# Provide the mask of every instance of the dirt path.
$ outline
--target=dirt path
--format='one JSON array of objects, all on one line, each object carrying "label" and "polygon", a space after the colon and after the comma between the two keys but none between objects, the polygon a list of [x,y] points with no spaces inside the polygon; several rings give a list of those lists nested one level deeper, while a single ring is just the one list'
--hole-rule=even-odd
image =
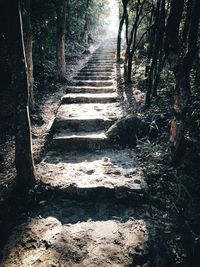
[{"label": "dirt path", "polygon": [[5,248],[2,267],[16,266],[24,267],[31,266],[38,267],[61,266],[65,267],[72,266],[90,267],[94,266],[148,266],[150,262],[151,239],[153,232],[150,221],[147,208],[142,202],[143,196],[148,189],[142,170],[138,164],[137,157],[132,149],[113,149],[106,136],[105,132],[116,120],[124,115],[118,96],[114,82],[115,43],[109,41],[97,49],[87,64],[74,79],[72,85],[66,87],[67,94],[63,96],[62,101],[52,128],[52,138],[50,148],[37,168],[42,184],[54,193],[55,198],[51,200],[42,200],[37,208],[30,211],[29,215],[14,231]]}]

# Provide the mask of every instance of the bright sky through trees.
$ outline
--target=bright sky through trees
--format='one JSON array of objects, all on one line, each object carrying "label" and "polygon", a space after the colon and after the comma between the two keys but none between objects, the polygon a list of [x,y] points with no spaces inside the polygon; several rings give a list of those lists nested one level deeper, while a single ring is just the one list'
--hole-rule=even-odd
[{"label": "bright sky through trees", "polygon": [[110,14],[108,20],[109,21],[108,32],[109,36],[111,35],[115,36],[117,35],[119,19],[119,11],[118,2],[116,0],[112,0],[110,1],[109,2],[110,10]]}]

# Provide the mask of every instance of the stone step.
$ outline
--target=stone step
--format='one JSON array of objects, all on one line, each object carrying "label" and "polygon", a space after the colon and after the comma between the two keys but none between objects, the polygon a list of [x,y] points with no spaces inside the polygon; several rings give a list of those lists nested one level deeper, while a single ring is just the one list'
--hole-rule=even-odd
[{"label": "stone step", "polygon": [[79,75],[74,78],[76,80],[95,80],[93,81],[98,80],[103,80],[101,81],[106,80],[104,81],[108,80],[112,80],[112,77],[111,76],[107,76],[93,75],[89,75],[77,74]]},{"label": "stone step", "polygon": [[104,60],[100,58],[98,59],[92,59],[94,58],[91,59],[86,63],[91,64],[89,63],[96,64],[100,64],[98,63],[105,64],[114,64],[115,62],[115,60]]},{"label": "stone step", "polygon": [[107,58],[105,59],[115,58],[116,54],[112,52],[107,52],[103,53],[95,52],[94,54],[93,52],[92,59],[93,57],[96,58],[94,57],[99,58]]},{"label": "stone step", "polygon": [[113,71],[107,72],[98,72],[93,70],[91,71],[81,71],[76,75],[81,76],[94,76],[92,77],[96,76],[105,77],[109,77],[113,76]]},{"label": "stone step", "polygon": [[[33,209],[29,211],[29,215],[27,219],[23,218],[23,224],[18,224],[13,231],[3,251],[2,267],[59,267],[97,267],[114,267],[137,266],[147,266],[150,259],[149,251],[153,246],[151,239],[154,230],[149,220],[136,210],[129,204],[118,204],[112,201],[104,201],[95,203],[86,201],[73,201],[66,199],[54,201],[48,201],[43,205],[37,205],[37,210]],[[144,211],[148,207],[142,207]]]},{"label": "stone step", "polygon": [[92,64],[90,63],[95,64],[115,64],[115,60],[102,60],[101,58],[99,59],[95,59],[91,58],[87,63],[88,64]]},{"label": "stone step", "polygon": [[114,63],[110,63],[98,62],[97,63],[93,62],[90,62],[85,65],[88,66],[94,67],[95,66],[101,68],[101,67],[114,68],[115,64]]},{"label": "stone step", "polygon": [[114,67],[115,65],[115,63],[111,63],[99,61],[100,62],[89,62],[85,65],[89,66],[87,65],[95,66],[99,66],[99,67],[103,66],[107,67],[105,66],[110,67]]},{"label": "stone step", "polygon": [[115,59],[115,54],[113,53],[102,53],[104,54],[98,53],[97,53],[93,54],[93,55],[90,59],[94,58],[98,59],[113,60]]},{"label": "stone step", "polygon": [[101,72],[99,72],[95,70],[85,71],[87,70],[82,70],[77,74],[80,76],[87,76],[85,75],[92,76],[107,76],[112,77],[113,75],[113,71]]},{"label": "stone step", "polygon": [[108,59],[112,58],[116,56],[116,53],[114,52],[110,52],[104,53],[94,52],[92,55],[92,57],[99,57]]},{"label": "stone step", "polygon": [[[91,198],[93,200],[97,198],[103,198],[107,197],[109,200],[113,198],[122,199],[133,199],[141,196],[147,190],[147,186],[142,169],[140,168],[136,158],[136,154],[132,151],[125,149],[105,149],[97,151],[93,151],[99,145],[101,146],[101,141],[105,142],[105,136],[101,134],[97,137],[97,133],[93,133],[95,134],[89,138],[84,137],[77,139],[70,139],[73,143],[78,141],[79,145],[78,149],[84,148],[80,145],[84,146],[88,145],[92,151],[75,151],[65,153],[53,151],[46,155],[45,159],[42,161],[41,170],[37,170],[40,174],[43,170],[42,180],[45,184],[50,186],[74,198],[79,197]],[[62,139],[62,146],[65,145]],[[69,146],[72,145],[69,141]]]},{"label": "stone step", "polygon": [[91,62],[87,63],[88,68],[89,67],[94,67],[92,66],[99,67],[109,67],[107,68],[111,67],[111,68],[115,65],[113,63],[109,63],[99,62],[98,63],[94,62]]},{"label": "stone step", "polygon": [[92,69],[96,68],[97,69],[101,69],[99,70],[104,69],[106,70],[104,71],[109,71],[107,70],[113,71],[115,69],[115,65],[113,64],[110,66],[106,66],[101,64],[101,65],[92,64],[88,64],[83,68],[88,68],[92,70]]},{"label": "stone step", "polygon": [[117,119],[117,118],[108,119],[102,118],[93,118],[91,119],[87,117],[85,118],[62,118],[60,119],[56,118],[54,122],[53,128],[55,133],[60,131],[61,130],[69,130],[78,132],[79,131],[89,132],[94,131],[106,131],[110,126],[114,124]]},{"label": "stone step", "polygon": [[91,72],[113,72],[114,68],[115,67],[110,68],[104,67],[99,67],[91,66],[89,67],[88,66],[84,67],[82,70],[81,68],[81,73],[82,71]]},{"label": "stone step", "polygon": [[114,61],[115,63],[115,56],[94,56],[89,60],[95,60],[100,61],[98,60],[107,61]]},{"label": "stone step", "polygon": [[115,55],[96,55],[92,54],[94,55],[88,60],[97,60],[110,61],[114,61],[115,59]]},{"label": "stone step", "polygon": [[94,52],[92,56],[92,57],[105,58],[110,58],[108,59],[113,58],[114,58],[116,54],[115,55],[115,51],[114,53],[112,52],[106,52],[102,53],[98,52]]},{"label": "stone step", "polygon": [[99,55],[105,55],[108,54],[106,55],[115,54],[117,53],[112,49],[107,50],[105,49],[101,50],[97,49],[93,54],[94,55],[98,54]]},{"label": "stone step", "polygon": [[99,81],[101,80],[93,81],[90,80],[86,81],[82,80],[78,81],[79,80],[74,80],[73,83],[74,86],[93,86],[100,87],[107,86],[111,86],[113,85],[113,81]]},{"label": "stone step", "polygon": [[109,103],[116,102],[118,99],[117,93],[103,93],[99,94],[68,94],[64,96],[63,97],[61,101],[62,104],[67,104],[84,103]]},{"label": "stone step", "polygon": [[96,94],[101,93],[113,93],[115,90],[113,86],[107,87],[91,87],[75,86],[67,86],[66,91],[66,93],[98,93]]},{"label": "stone step", "polygon": [[104,104],[96,103],[83,104],[79,104],[61,105],[58,110],[56,117],[57,120],[74,119],[79,119],[77,120],[84,119],[82,120],[97,119],[101,119],[110,120],[122,117],[124,114],[123,110],[121,107],[120,103],[116,102],[117,103],[108,103]]},{"label": "stone step", "polygon": [[61,130],[60,132],[54,135],[52,141],[52,145],[53,149],[58,150],[66,151],[79,150],[88,150],[92,151],[103,148],[109,147],[110,145],[104,131],[86,132],[73,132],[66,130]]}]

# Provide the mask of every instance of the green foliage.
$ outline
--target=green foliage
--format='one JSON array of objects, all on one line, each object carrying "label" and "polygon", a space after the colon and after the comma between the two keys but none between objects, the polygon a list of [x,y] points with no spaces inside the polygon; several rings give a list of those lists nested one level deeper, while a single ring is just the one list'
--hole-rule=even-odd
[{"label": "green foliage", "polygon": [[154,143],[151,143],[149,139],[148,138],[144,138],[140,140],[137,140],[137,143],[136,148],[138,148],[142,150],[145,150],[150,153],[155,152],[155,150],[156,148]]},{"label": "green foliage", "polygon": [[[47,79],[47,76],[54,72],[56,53],[57,16],[56,11],[59,4],[59,0],[55,1],[52,0],[48,1],[37,0],[31,2],[31,19],[33,35],[33,52],[34,72],[34,76],[36,84],[40,84],[39,80]],[[87,34],[90,32],[94,40],[96,40],[99,33],[102,33],[102,29],[106,26],[105,20],[109,13],[109,0],[82,0],[84,1],[76,0],[66,0],[66,40],[65,45],[67,58],[76,57],[83,53],[88,46],[88,42],[85,42],[84,35],[85,28],[87,28]],[[51,66],[52,70],[49,70],[49,66]],[[53,64],[49,64],[50,60]],[[44,67],[48,65],[48,69]],[[42,86],[43,82],[41,82]]]}]

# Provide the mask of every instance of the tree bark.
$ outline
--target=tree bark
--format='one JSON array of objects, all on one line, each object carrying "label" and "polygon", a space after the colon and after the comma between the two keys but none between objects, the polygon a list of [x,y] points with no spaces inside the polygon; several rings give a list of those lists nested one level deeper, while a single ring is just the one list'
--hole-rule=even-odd
[{"label": "tree bark", "polygon": [[[163,1],[158,1],[155,14],[154,37],[154,39],[152,51],[153,51],[152,60],[150,67],[147,83],[147,91],[145,101],[145,105],[148,106],[150,105],[151,97],[153,96],[157,97],[157,84],[155,87],[155,81],[157,76],[157,72],[158,64],[159,63],[159,67],[163,66],[158,62],[158,59],[162,60],[162,57],[160,56],[163,44],[164,31],[165,25],[165,0],[161,0]],[[158,70],[161,71],[161,68]]]},{"label": "tree bark", "polygon": [[87,0],[86,5],[86,6],[85,21],[83,35],[83,39],[86,45],[87,43],[88,45],[88,21],[89,9],[88,11],[89,7],[89,0]]},{"label": "tree bark", "polygon": [[[189,30],[187,30],[187,37],[184,38],[187,43],[186,45],[182,47],[183,51],[181,49],[179,43],[179,31],[182,15],[184,4],[184,0],[173,0],[171,6],[170,14],[168,20],[166,32],[166,36],[165,51],[167,58],[172,69],[176,80],[176,95],[174,103],[174,117],[171,124],[170,139],[171,150],[172,150],[174,159],[177,159],[180,154],[182,144],[182,140],[184,140],[184,134],[185,120],[189,110],[190,94],[190,73],[192,66],[197,50],[197,41],[199,24],[200,10],[200,0],[193,0],[192,6],[192,10],[191,19],[187,21],[189,21]],[[184,55],[183,57],[180,55]]]},{"label": "tree bark", "polygon": [[17,173],[17,181],[20,189],[24,189],[32,186],[35,182],[35,174],[34,163],[32,153],[32,144],[30,122],[29,116],[28,101],[28,72],[25,54],[23,33],[21,11],[21,7],[24,1],[17,1],[7,0],[5,5],[3,11],[6,15],[5,27],[7,28],[7,32],[5,32],[5,39],[6,39],[9,56],[9,61],[10,65],[9,70],[11,74],[11,86],[13,91],[13,95],[15,100],[15,162]]},{"label": "tree bark", "polygon": [[141,4],[140,0],[138,0],[136,4],[136,10],[135,21],[132,28],[128,45],[127,46],[125,54],[124,67],[124,77],[125,81],[127,84],[131,84],[132,82],[132,70],[133,58],[135,53],[137,41],[137,36],[138,28],[144,17],[144,16],[141,17],[143,9],[144,6],[146,1],[144,0]]},{"label": "tree bark", "polygon": [[28,77],[29,97],[29,106],[30,110],[33,110],[34,106],[35,102],[34,104],[33,85],[34,80],[33,75],[33,64],[32,49],[32,45],[33,39],[32,34],[31,17],[31,13],[30,0],[25,0],[22,12],[23,16],[23,22],[24,38],[24,42],[26,57],[28,72]]},{"label": "tree bark", "polygon": [[129,0],[122,0],[123,6],[123,12],[122,17],[119,24],[118,34],[117,39],[117,57],[116,61],[119,63],[120,62],[121,54],[121,36],[124,23],[125,20],[128,15],[127,12],[127,7]]},{"label": "tree bark", "polygon": [[65,53],[65,35],[66,31],[65,26],[66,28],[66,1],[64,0],[60,0],[59,5],[57,9],[57,51],[57,75],[58,81],[62,82],[65,81],[66,66]]}]

